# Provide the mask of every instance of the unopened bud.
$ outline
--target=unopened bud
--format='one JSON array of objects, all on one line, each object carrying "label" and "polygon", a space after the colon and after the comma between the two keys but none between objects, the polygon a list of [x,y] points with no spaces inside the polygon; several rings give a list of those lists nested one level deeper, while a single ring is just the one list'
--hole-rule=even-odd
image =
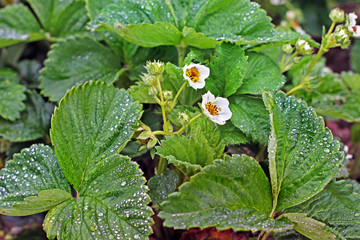
[{"label": "unopened bud", "polygon": [[173,98],[172,92],[170,91],[164,91],[163,93],[165,100],[172,100]]},{"label": "unopened bud", "polygon": [[302,39],[300,39],[296,42],[296,46],[295,44],[297,50],[300,54],[305,55],[310,54],[312,52],[312,48],[310,46],[308,42]]},{"label": "unopened bud", "polygon": [[293,61],[295,64],[300,63],[300,62],[302,58],[301,56],[298,56],[294,58]]},{"label": "unopened bud", "polygon": [[331,11],[329,15],[330,19],[335,23],[340,23],[344,22],[345,18],[345,14],[344,11],[338,8],[336,8],[332,10]]},{"label": "unopened bud", "polygon": [[190,119],[189,115],[184,112],[182,113],[180,113],[178,119],[181,124],[183,124],[187,123]]},{"label": "unopened bud", "polygon": [[163,63],[159,61],[155,61],[153,62],[149,61],[147,62],[145,67],[149,74],[156,75],[162,74],[164,70],[164,63]]},{"label": "unopened bud", "polygon": [[291,44],[284,44],[282,47],[282,51],[287,54],[291,54],[289,53],[293,52],[294,49]]},{"label": "unopened bud", "polygon": [[338,47],[340,45],[341,48],[344,49],[348,48],[349,47],[351,43],[350,41],[350,37],[348,34],[348,32],[345,26],[341,25],[338,25],[335,30],[333,36],[334,39]]}]

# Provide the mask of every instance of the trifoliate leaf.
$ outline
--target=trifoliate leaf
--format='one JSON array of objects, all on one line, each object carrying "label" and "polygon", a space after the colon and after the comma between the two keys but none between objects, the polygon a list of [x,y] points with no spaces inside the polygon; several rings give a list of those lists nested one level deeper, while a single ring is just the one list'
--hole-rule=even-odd
[{"label": "trifoliate leaf", "polygon": [[1,79],[2,77],[6,78],[7,76],[8,75],[2,76],[2,72],[0,72],[0,116],[5,119],[12,121],[20,117],[20,111],[24,110],[25,108],[23,101],[26,97],[24,93],[25,91],[25,87],[17,83],[19,81],[13,81],[10,79]]},{"label": "trifoliate leaf", "polygon": [[343,181],[338,181],[336,182],[332,182],[322,191],[314,197],[303,203],[295,207],[286,210],[286,213],[294,213],[298,212],[307,213],[309,218],[310,217],[326,224],[326,230],[336,235],[337,239],[356,240],[360,235],[360,195],[354,191],[353,186]]},{"label": "trifoliate leaf", "polygon": [[54,37],[64,37],[78,33],[86,31],[85,26],[88,20],[86,13],[85,4],[83,1],[69,0],[27,0],[36,14],[40,21],[43,27],[46,31],[51,33]]},{"label": "trifoliate leaf", "polygon": [[213,165],[205,167],[203,171],[190,179],[190,182],[181,186],[179,192],[171,194],[168,200],[162,204],[162,212],[158,215],[165,219],[164,225],[169,227],[180,228],[182,229],[196,227],[204,228],[214,226],[219,230],[231,228],[236,231],[256,231],[260,230],[273,231],[281,231],[293,228],[287,219],[275,220],[269,217],[272,206],[271,188],[267,178],[260,166],[254,159],[246,156],[235,155],[232,157],[226,157],[225,160],[216,160]]},{"label": "trifoliate leaf", "polygon": [[[53,153],[53,151],[50,147],[42,145],[34,145],[29,148],[22,150],[20,154],[15,154],[12,160],[8,161],[5,168],[1,169],[0,174],[0,213],[7,215],[22,216],[42,212],[48,210],[55,205],[70,197],[70,186],[67,182],[63,174],[56,158]],[[51,191],[58,196],[47,198]],[[45,192],[40,192],[44,190],[52,190]],[[12,205],[15,208],[11,209]]]},{"label": "trifoliate leaf", "polygon": [[247,64],[247,58],[243,49],[239,46],[228,43],[222,43],[221,46],[216,46],[215,51],[210,59],[210,74],[209,79],[206,80],[206,89],[216,96],[228,97],[235,93],[240,86],[242,85],[246,70]]},{"label": "trifoliate leaf", "polygon": [[76,199],[70,199],[50,210],[46,216],[44,223],[44,229],[47,233],[48,239],[54,239],[56,236],[58,240],[74,239],[147,239],[151,232],[151,226],[152,222],[151,217],[152,213],[151,209],[147,206],[150,200],[146,192],[148,187],[144,186],[145,180],[136,163],[132,162],[127,158],[116,154],[101,160],[88,172],[84,176],[84,181],[81,189]]},{"label": "trifoliate leaf", "polygon": [[269,115],[263,102],[260,98],[256,97],[249,96],[243,95],[236,95],[229,98],[230,106],[232,114],[231,122],[244,133],[248,136],[252,138],[254,142],[259,142],[264,145],[266,145],[269,136],[270,128],[269,119]]},{"label": "trifoliate leaf", "polygon": [[0,10],[0,48],[8,46],[22,42],[28,42],[40,40],[45,38],[45,34],[40,32],[40,27],[36,19],[29,9],[22,4],[13,4],[15,5],[5,7]]},{"label": "trifoliate leaf", "polygon": [[276,63],[269,57],[263,54],[257,53],[248,53],[248,63],[245,77],[244,78],[243,83],[239,89],[238,88],[237,94],[261,94],[262,89],[272,91],[276,91],[280,89],[283,85],[285,83],[285,79]]},{"label": "trifoliate leaf", "polygon": [[126,91],[117,89],[102,82],[88,82],[69,91],[61,101],[52,118],[51,139],[54,146],[56,155],[67,179],[73,186],[75,190],[79,191],[80,187],[84,182],[84,178],[94,166],[101,159],[120,151],[129,140],[133,132],[131,125],[136,123],[140,116],[141,106],[133,101]]},{"label": "trifoliate leaf", "polygon": [[[181,87],[186,81],[183,76],[183,69],[171,63],[167,63],[165,67],[164,74],[163,73],[164,80],[162,84],[164,90],[166,90],[171,91],[174,97],[177,93]],[[205,92],[204,89],[196,90],[191,87],[187,84],[180,94],[177,103],[183,105],[192,105],[201,98],[201,94]]]},{"label": "trifoliate leaf", "polygon": [[153,177],[148,181],[148,185],[149,189],[150,189],[149,194],[153,203],[155,203],[159,204],[166,200],[167,200],[169,194],[174,192],[176,188],[178,181],[178,177],[176,173],[174,171],[170,170],[166,170],[165,172],[159,175],[157,175]]},{"label": "trifoliate leaf", "polygon": [[29,91],[25,93],[27,97],[24,103],[26,107],[25,110],[20,113],[20,118],[14,122],[10,121],[0,118],[0,135],[6,139],[16,142],[20,142],[33,140],[44,137],[47,137],[49,132],[51,115],[52,115],[55,106],[51,103],[45,102],[41,95],[40,95],[34,91]]},{"label": "trifoliate leaf", "polygon": [[182,42],[190,46],[194,46],[198,48],[214,48],[216,42],[225,40],[229,41],[238,42],[242,44],[263,42],[270,41],[277,41],[278,35],[274,30],[269,18],[266,15],[265,11],[259,9],[258,5],[247,0],[237,0],[225,1],[217,0],[194,2],[188,1],[184,3],[167,1],[163,0],[154,2],[129,0],[118,0],[113,3],[105,7],[105,4],[98,4],[93,1],[88,1],[88,7],[92,15],[98,15],[92,23],[92,28],[100,30],[111,30],[116,32],[128,41],[147,47],[152,47],[162,45],[178,45]]},{"label": "trifoliate leaf", "polygon": [[111,83],[117,80],[117,73],[121,68],[121,63],[119,58],[107,47],[88,37],[80,37],[76,38],[72,38],[52,45],[52,48],[48,55],[48,58],[45,62],[45,67],[42,69],[40,78],[42,93],[53,101],[59,101],[65,94],[69,90],[74,86],[84,83],[91,80],[99,80]]},{"label": "trifoliate leaf", "polygon": [[273,96],[266,92],[263,95],[264,101],[270,113],[271,127],[271,133],[268,150],[269,151],[270,173],[274,199],[274,206],[277,211],[288,208],[306,201],[321,191],[335,175],[341,167],[343,159],[343,153],[339,151],[340,143],[336,140],[334,140],[330,130],[324,127],[324,122],[322,118],[317,116],[312,108],[307,107],[306,103],[293,97],[286,97],[284,93],[280,92]]},{"label": "trifoliate leaf", "polygon": [[168,159],[169,163],[173,164],[187,176],[189,177],[200,171],[204,167],[211,164],[214,160],[215,152],[207,143],[204,139],[199,140],[195,138],[191,137],[175,135],[171,137],[166,137],[165,140],[161,141],[161,146],[156,147],[157,153],[160,156]]}]

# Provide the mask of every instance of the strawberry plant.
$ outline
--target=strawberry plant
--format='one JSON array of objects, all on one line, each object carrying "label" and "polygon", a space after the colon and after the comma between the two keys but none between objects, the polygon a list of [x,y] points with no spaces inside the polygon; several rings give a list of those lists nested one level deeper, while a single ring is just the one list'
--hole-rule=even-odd
[{"label": "strawberry plant", "polygon": [[[356,13],[346,14],[337,7],[329,13],[330,28],[324,28],[319,44],[301,29],[276,28],[260,6],[248,0],[156,1],[100,0],[26,0],[0,9],[0,45],[4,57],[0,58],[0,145],[9,157],[0,173],[0,214],[12,216],[23,216],[47,212],[42,226],[49,239],[148,239],[150,235],[158,239],[167,239],[162,233],[165,228],[185,229],[213,227],[218,230],[249,231],[257,240],[272,239],[358,239],[360,235],[360,184],[348,177],[355,177],[359,157],[352,161],[353,167],[349,170],[349,158],[346,148],[325,125],[324,119],[337,119],[357,124],[360,118],[360,74],[355,72],[335,73],[325,67],[324,54],[334,48],[346,49],[360,34]],[[42,64],[37,61],[20,59],[32,43],[50,47]],[[357,55],[352,52],[354,71],[358,70]],[[359,132],[354,124],[354,136]]]}]

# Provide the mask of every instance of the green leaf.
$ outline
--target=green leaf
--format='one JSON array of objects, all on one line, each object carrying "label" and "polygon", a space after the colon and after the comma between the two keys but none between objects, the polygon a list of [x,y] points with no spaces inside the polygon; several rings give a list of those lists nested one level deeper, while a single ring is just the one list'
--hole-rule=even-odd
[{"label": "green leaf", "polygon": [[52,118],[51,139],[54,146],[56,155],[67,179],[73,186],[75,190],[79,191],[80,187],[84,182],[84,178],[94,166],[98,162],[105,157],[121,151],[132,135],[133,131],[131,125],[136,123],[140,116],[141,106],[133,101],[126,91],[117,89],[102,82],[88,82],[69,91],[61,101]]},{"label": "green leaf", "polygon": [[[165,69],[163,74],[164,80],[162,84],[164,90],[166,90],[171,91],[174,97],[177,93],[181,87],[186,81],[183,76],[183,69],[171,63],[167,63],[165,66]],[[178,104],[183,105],[192,105],[196,102],[201,98],[201,93],[202,95],[205,91],[204,89],[200,90],[196,90],[191,87],[188,84],[182,91],[178,99]]]},{"label": "green leaf", "polygon": [[360,52],[360,41],[358,40],[357,40],[352,47],[350,52],[351,66],[351,67],[355,72],[360,73],[360,57],[358,53]]},{"label": "green leaf", "polygon": [[159,204],[166,200],[167,200],[169,194],[174,192],[176,188],[178,181],[179,180],[177,175],[174,171],[170,170],[166,170],[165,172],[160,175],[157,175],[153,177],[148,181],[148,185],[149,189],[150,189],[149,194],[153,203],[155,203]]},{"label": "green leaf", "polygon": [[[106,7],[105,4],[95,4],[91,0],[90,9],[91,13],[99,16],[92,22],[92,28],[100,30],[111,30],[116,32],[129,41],[143,46],[174,45],[179,45],[182,41],[187,45],[201,48],[214,47],[216,41],[231,41],[243,44],[271,41],[275,37],[273,41],[277,41],[278,36],[265,12],[259,9],[258,5],[247,0],[231,0],[227,1],[217,0],[206,1],[204,0],[195,2],[189,1],[182,2],[178,1],[167,1],[163,0],[154,2],[129,0],[118,0]],[[229,26],[229,22],[234,23]]]},{"label": "green leaf", "polygon": [[40,40],[45,39],[45,35],[40,32],[40,27],[36,19],[29,9],[22,4],[13,4],[15,5],[5,7],[0,10],[0,30],[1,28],[0,37],[0,48],[8,46],[22,42],[28,42]]},{"label": "green leaf", "polygon": [[37,89],[39,85],[39,83],[38,79],[40,75],[39,72],[41,68],[41,64],[38,61],[34,60],[24,60],[18,63],[20,64],[18,65],[22,79],[21,80],[22,84],[31,89]]},{"label": "green leaf", "polygon": [[[23,149],[20,154],[15,154],[12,160],[8,161],[6,167],[0,170],[0,213],[7,215],[22,216],[42,212],[47,210],[57,202],[48,201],[47,205],[43,202],[43,206],[36,204],[41,201],[46,201],[45,199],[48,195],[49,192],[40,192],[44,190],[51,190],[55,193],[59,193],[62,197],[58,196],[60,198],[51,198],[59,203],[60,199],[64,199],[66,195],[64,192],[70,193],[70,187],[63,174],[56,158],[53,153],[53,151],[50,147],[42,145],[34,145],[29,148]],[[39,191],[39,197],[31,197],[30,199],[27,197],[38,195]],[[14,209],[10,209],[13,205]]]},{"label": "green leaf", "polygon": [[269,115],[263,102],[260,98],[256,97],[249,96],[243,95],[236,95],[229,98],[230,105],[230,109],[233,115],[232,114],[231,122],[244,133],[248,136],[252,138],[254,142],[259,142],[265,146],[267,142],[269,137],[270,128],[269,119]]},{"label": "green leaf", "polygon": [[294,223],[294,228],[296,231],[313,240],[335,240],[336,236],[333,234],[325,230],[324,227],[327,225],[323,223],[311,218],[307,217],[306,218],[307,214],[301,213],[285,213],[287,214],[282,214],[281,217],[284,217],[288,219],[292,222]]},{"label": "green leaf", "polygon": [[234,155],[233,157],[226,157],[225,160],[216,160],[213,165],[205,167],[202,172],[192,177],[189,182],[182,185],[177,193],[171,194],[168,201],[165,201],[162,205],[162,212],[158,215],[165,219],[164,225],[168,227],[180,228],[182,229],[196,227],[204,228],[214,226],[219,230],[231,228],[235,231],[256,231],[260,230],[271,231],[282,231],[293,227],[286,219],[279,220],[275,220],[269,217],[272,206],[271,188],[267,178],[260,166],[254,159],[247,156]]},{"label": "green leaf", "polygon": [[212,94],[217,96],[228,97],[235,93],[240,86],[242,85],[246,70],[247,64],[247,58],[243,49],[239,46],[228,43],[222,43],[221,46],[216,46],[214,54],[210,57],[210,77],[206,81],[206,89],[210,90]]},{"label": "green leaf", "polygon": [[271,125],[271,133],[268,151],[269,151],[270,173],[274,199],[274,207],[277,211],[288,208],[301,203],[309,199],[321,191],[335,175],[341,167],[343,159],[343,152],[339,151],[340,145],[338,141],[334,140],[330,130],[324,127],[324,122],[322,118],[317,116],[312,108],[307,107],[306,103],[293,97],[286,97],[284,93],[280,92],[273,97],[266,92],[263,95],[264,101],[270,113]]},{"label": "green leaf", "polygon": [[59,101],[65,94],[69,90],[74,86],[92,80],[99,80],[111,83],[117,80],[117,73],[121,68],[121,64],[120,60],[109,48],[104,46],[98,42],[88,37],[80,37],[76,38],[72,38],[52,45],[52,48],[48,55],[48,58],[45,62],[45,67],[42,69],[40,78],[42,93],[53,101]]},{"label": "green leaf", "polygon": [[151,95],[149,93],[149,87],[144,82],[140,81],[138,81],[127,90],[134,100],[135,100],[141,103],[150,103],[155,104],[156,102],[155,98]]},{"label": "green leaf", "polygon": [[40,21],[43,27],[46,31],[51,33],[54,37],[63,37],[85,31],[85,26],[88,20],[86,13],[85,4],[83,1],[69,0],[27,0],[36,14]]},{"label": "green leaf", "polygon": [[245,77],[244,78],[243,83],[239,89],[238,88],[237,94],[261,94],[261,89],[272,91],[276,91],[280,89],[283,85],[285,83],[285,79],[276,63],[269,57],[263,54],[259,53],[248,53],[248,63]]},{"label": "green leaf", "polygon": [[19,119],[13,122],[0,118],[0,135],[4,138],[11,141],[18,142],[29,141],[48,136],[48,132],[50,127],[50,120],[55,106],[51,103],[45,102],[41,95],[38,94],[34,91],[29,91],[25,93],[27,98],[26,98],[25,102],[26,109],[21,112]]},{"label": "green leaf", "polygon": [[250,139],[231,122],[228,122],[224,125],[219,125],[218,128],[221,134],[220,134],[222,139],[223,139],[225,145],[230,145],[241,144],[250,142]]},{"label": "green leaf", "polygon": [[[17,83],[18,81],[19,80],[15,81],[11,80],[11,78],[2,80],[1,78],[5,78],[8,76],[6,75],[4,76],[0,76],[0,116],[11,121],[13,121],[18,118],[20,117],[20,111],[24,110],[25,108],[23,101],[26,97],[24,93],[25,91],[25,87]],[[0,72],[1,75],[3,73],[1,72]]]},{"label": "green leaf", "polygon": [[173,164],[187,176],[189,177],[200,171],[204,167],[211,164],[213,162],[215,153],[214,149],[211,148],[203,138],[201,142],[197,138],[175,135],[171,137],[167,137],[161,141],[161,146],[156,147],[157,153],[160,156],[168,159],[169,163]]},{"label": "green leaf", "polygon": [[131,162],[129,158],[115,154],[99,161],[84,177],[83,186],[78,194],[77,199],[73,198],[61,204],[50,210],[46,216],[44,223],[44,229],[47,233],[48,239],[54,239],[56,236],[58,240],[72,239],[147,239],[151,232],[151,226],[152,222],[151,217],[152,213],[151,209],[147,206],[150,200],[146,192],[148,187],[144,186],[145,180],[136,163]]},{"label": "green leaf", "polygon": [[115,21],[114,31],[126,40],[138,45],[145,47],[154,47],[162,45],[176,45],[180,44],[181,40],[181,33],[175,26],[170,23],[157,22],[153,24],[143,23],[139,25],[130,24],[126,26],[125,25]]},{"label": "green leaf", "polygon": [[295,207],[286,210],[286,213],[302,212],[307,213],[309,218],[310,217],[326,224],[326,230],[336,235],[338,239],[342,239],[353,240],[357,239],[360,235],[360,195],[354,191],[353,186],[344,181],[339,181],[335,182],[332,182],[322,191],[314,197],[303,203]]},{"label": "green leaf", "polygon": [[15,83],[19,83],[18,73],[10,69],[6,68],[2,68],[1,70],[0,68],[0,82],[6,80],[8,80]]},{"label": "green leaf", "polygon": [[57,189],[53,189],[51,190],[44,190],[39,192],[38,196],[31,196],[24,199],[26,203],[14,204],[11,209],[0,209],[0,213],[5,215],[12,216],[25,216],[34,214],[47,211],[67,200],[71,199],[71,194],[63,190]]},{"label": "green leaf", "polygon": [[116,2],[113,0],[104,0],[100,1],[96,0],[86,0],[86,9],[88,10],[88,14],[92,20],[97,17],[100,13],[101,10],[110,4]]},{"label": "green leaf", "polygon": [[189,127],[189,129],[188,136],[197,140],[203,143],[205,143],[212,148],[214,152],[214,156],[212,157],[215,159],[221,159],[225,149],[225,145],[221,137],[221,133],[218,128],[218,125],[213,122],[207,118],[203,117],[192,123]]},{"label": "green leaf", "polygon": [[208,38],[202,33],[196,32],[196,30],[185,26],[183,30],[182,29],[182,34],[183,38],[182,41],[184,45],[189,45],[197,48],[204,49],[211,48],[215,48],[215,47],[218,42],[214,39]]},{"label": "green leaf", "polygon": [[341,77],[343,81],[350,90],[354,91],[360,89],[360,74],[355,73],[348,71],[350,72],[341,72]]}]

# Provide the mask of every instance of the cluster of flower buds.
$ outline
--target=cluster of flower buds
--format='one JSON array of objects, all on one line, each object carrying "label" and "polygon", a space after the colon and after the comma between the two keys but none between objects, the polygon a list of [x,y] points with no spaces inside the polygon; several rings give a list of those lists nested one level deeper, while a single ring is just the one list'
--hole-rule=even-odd
[{"label": "cluster of flower buds", "polygon": [[135,134],[137,135],[136,139],[144,145],[140,147],[139,151],[146,147],[147,149],[151,149],[152,148],[157,144],[158,140],[153,133],[150,128],[146,125],[142,123],[135,129]]},{"label": "cluster of flower buds", "polygon": [[149,86],[149,94],[152,95],[157,95],[158,93],[158,89],[157,85],[158,77],[162,82],[162,74],[164,71],[164,67],[165,69],[164,63],[163,63],[159,61],[152,61],[154,62],[148,61],[145,66],[145,70],[146,69],[148,73],[144,73],[144,74],[140,76],[144,83],[148,86]]},{"label": "cluster of flower buds", "polygon": [[340,8],[336,8],[331,11],[329,16],[333,23],[343,23],[345,20],[345,25],[341,24],[337,25],[334,32],[330,35],[328,47],[330,48],[339,46],[344,49],[348,48],[351,42],[350,41],[350,37],[354,37],[356,38],[360,37],[360,26],[355,24],[357,23],[356,22],[357,16],[353,13],[346,15],[343,10],[339,9]]}]

